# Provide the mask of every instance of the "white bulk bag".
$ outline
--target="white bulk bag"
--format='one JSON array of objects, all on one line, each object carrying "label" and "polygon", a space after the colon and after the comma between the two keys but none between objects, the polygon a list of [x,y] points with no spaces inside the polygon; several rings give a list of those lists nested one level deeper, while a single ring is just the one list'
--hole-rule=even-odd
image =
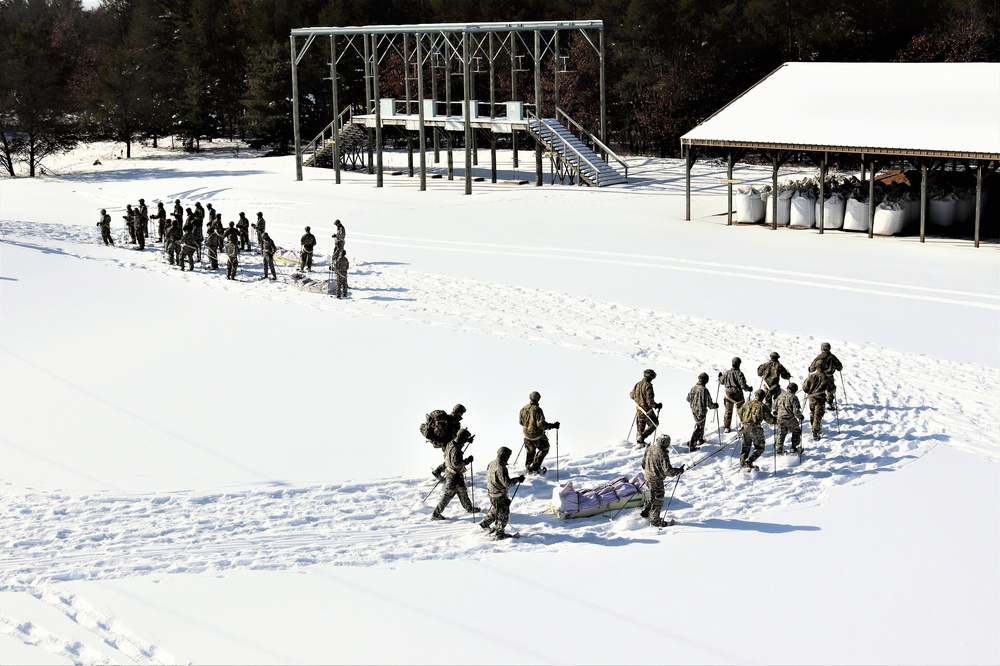
[{"label": "white bulk bag", "polygon": [[790,226],[800,228],[812,228],[815,224],[815,199],[811,193],[801,191],[791,198],[790,219]]},{"label": "white bulk bag", "polygon": [[765,196],[757,189],[751,187],[749,188],[741,188],[736,195],[736,216],[735,221],[739,223],[756,223],[765,219]]},{"label": "white bulk bag", "polygon": [[907,221],[907,208],[904,202],[883,202],[876,207],[873,226],[874,234],[886,236],[896,235],[900,233],[906,225]]},{"label": "white bulk bag", "polygon": [[[794,193],[792,190],[784,190],[779,192],[777,199],[777,226],[788,226],[790,219],[790,211],[791,199]],[[768,200],[766,203],[766,215],[765,219],[768,224],[773,224],[773,209],[774,203]]]},{"label": "white bulk bag", "polygon": [[[824,229],[841,229],[844,225],[846,206],[843,194],[835,193],[826,199],[823,205],[823,213],[824,217],[823,222]],[[817,227],[819,224],[819,203],[817,200],[815,214]]]},{"label": "white bulk bag", "polygon": [[846,203],[843,229],[847,231],[860,231],[867,232],[869,221],[869,207],[867,203],[850,197]]},{"label": "white bulk bag", "polygon": [[957,197],[953,194],[949,194],[939,199],[931,199],[928,203],[928,221],[933,224],[943,227],[948,227],[955,223],[958,211],[959,201]]}]

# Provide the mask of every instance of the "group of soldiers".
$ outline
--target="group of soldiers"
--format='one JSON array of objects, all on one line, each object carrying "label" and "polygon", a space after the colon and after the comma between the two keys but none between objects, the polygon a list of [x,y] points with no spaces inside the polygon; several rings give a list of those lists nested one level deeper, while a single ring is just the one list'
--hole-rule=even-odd
[{"label": "group of soldiers", "polygon": [[[336,297],[340,299],[348,296],[348,285],[347,278],[350,264],[345,251],[346,229],[339,219],[334,222],[335,232],[332,236],[335,245],[331,260],[330,271],[334,273],[336,280]],[[303,235],[300,240],[300,271],[307,271],[311,272],[314,252],[317,242],[315,235],[311,233],[311,227],[305,226]]]},{"label": "group of soldiers", "polygon": [[[140,198],[137,205],[127,204],[124,219],[128,239],[141,250],[145,249],[146,239],[151,237],[150,222],[155,221],[156,242],[162,243],[168,263],[185,271],[185,265],[193,272],[195,259],[202,262],[202,248],[205,247],[210,270],[219,270],[219,250],[226,255],[226,279],[237,280],[240,253],[253,251],[250,229],[254,231],[264,270],[263,279],[277,280],[274,256],[278,249],[266,230],[266,222],[262,212],[258,212],[256,222],[251,223],[243,211],[239,213],[239,219],[224,226],[221,213],[210,203],[203,207],[200,201],[185,209],[180,200],[176,198],[169,216],[163,202],[158,202],[156,211],[150,215],[144,199]],[[346,232],[341,220],[335,220],[335,250],[330,269],[337,274],[337,298],[347,296],[347,274],[349,265],[344,248]],[[316,240],[307,226],[301,240],[300,269],[310,271]],[[98,225],[105,246],[114,245],[111,217],[105,209],[101,209]]]},{"label": "group of soldiers", "polygon": [[[505,539],[512,536],[504,530],[509,522],[511,498],[507,494],[511,487],[524,481],[527,475],[541,475],[548,471],[542,464],[550,449],[550,445],[546,431],[560,428],[560,422],[548,422],[540,405],[541,396],[536,390],[529,393],[529,402],[519,411],[519,420],[524,436],[522,448],[525,452],[525,474],[511,478],[507,469],[512,450],[502,446],[487,467],[487,492],[492,506],[479,525],[496,539]],[[432,520],[444,520],[443,511],[456,495],[464,509],[470,513],[478,513],[482,510],[472,504],[465,482],[465,468],[473,462],[474,456],[463,456],[467,447],[475,437],[461,423],[467,408],[457,403],[449,414],[437,409],[427,416],[427,422],[420,428],[423,435],[437,448],[443,448],[444,462],[431,472],[437,480],[445,484],[443,493],[431,516]]]},{"label": "group of soldiers", "polygon": [[[779,380],[790,380],[792,374],[781,364],[778,352],[771,352],[769,360],[756,368],[763,387],[753,391],[741,369],[741,358],[732,358],[732,368],[718,375],[718,387],[724,390],[725,407],[722,425],[726,433],[731,432],[734,411],[739,419],[739,433],[742,437],[741,468],[749,470],[765,448],[763,422],[776,427],[775,452],[780,455],[786,454],[784,443],[791,434],[791,445],[787,453],[800,453],[803,419],[802,406],[797,395],[800,386],[790,381],[783,392]],[[827,409],[836,409],[836,390],[835,373],[843,370],[842,362],[832,353],[830,343],[823,342],[818,356],[809,365],[809,375],[801,387],[808,399],[812,438],[815,442],[822,437],[822,420]],[[637,443],[642,444],[659,427],[658,413],[663,405],[655,401],[652,381],[656,376],[655,371],[648,369],[629,394],[636,404]],[[696,384],[688,393],[687,398],[695,424],[688,446],[692,452],[705,443],[704,433],[708,409],[717,410],[719,405],[712,397],[707,387],[709,375],[701,372]],[[751,397],[745,400],[744,393],[750,393]]]},{"label": "group of soldiers", "polygon": [[[778,352],[771,352],[769,360],[757,368],[762,388],[754,391],[741,370],[741,358],[732,358],[732,368],[718,375],[719,389],[725,389],[724,431],[731,432],[733,413],[737,415],[741,439],[740,468],[749,472],[765,449],[764,422],[776,427],[775,454],[784,455],[786,438],[791,434],[790,454],[800,453],[803,415],[796,382],[789,381],[783,392],[780,379],[791,380],[791,373],[781,364]],[[512,478],[507,470],[512,450],[502,446],[487,468],[487,487],[491,508],[479,525],[498,539],[510,538],[505,529],[509,521],[511,499],[508,494],[510,488],[523,482],[527,475],[544,474],[547,470],[542,465],[550,447],[546,431],[560,428],[560,422],[547,422],[540,406],[540,393],[534,391],[529,394],[529,402],[519,411],[519,422],[524,434],[525,474]],[[657,377],[654,370],[648,368],[629,394],[636,406],[637,443],[645,446],[642,465],[648,489],[640,515],[656,527],[670,524],[661,516],[665,495],[665,480],[685,473],[685,465],[672,466],[669,454],[671,436],[661,433],[650,446],[645,440],[659,428],[659,412],[663,404],[656,401],[652,381]],[[467,409],[458,403],[449,414],[440,409],[428,414],[420,432],[436,447],[443,449],[444,462],[431,472],[439,483],[444,482],[444,490],[431,516],[433,520],[444,520],[443,511],[455,496],[468,513],[478,513],[482,510],[471,502],[465,482],[465,472],[475,457],[464,453],[475,437],[461,423]],[[809,375],[801,387],[809,401],[813,441],[822,438],[822,420],[827,408],[836,409],[836,386],[834,374],[843,370],[842,362],[832,353],[830,344],[823,342],[818,356],[809,365]],[[720,408],[708,390],[709,375],[702,372],[687,396],[695,424],[688,446],[690,452],[697,451],[706,442],[704,433],[708,411]],[[745,400],[745,391],[753,395]]]}]

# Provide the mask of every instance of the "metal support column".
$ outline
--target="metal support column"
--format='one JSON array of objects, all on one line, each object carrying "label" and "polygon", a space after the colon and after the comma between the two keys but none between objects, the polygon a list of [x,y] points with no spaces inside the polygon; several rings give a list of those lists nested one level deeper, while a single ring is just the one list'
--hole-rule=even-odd
[{"label": "metal support column", "polygon": [[[452,112],[451,50],[451,44],[450,37],[442,36],[447,45],[445,55],[445,117],[452,117]],[[447,176],[449,181],[454,180],[454,166],[452,132],[446,129],[444,131],[446,139],[447,161]]]},{"label": "metal support column", "polygon": [[[411,97],[410,74],[409,68],[410,64],[409,33],[403,33],[403,58],[405,101],[405,110],[404,115],[409,116],[411,109]],[[407,155],[408,177],[414,177],[413,144],[413,135],[411,131],[404,126],[403,130],[406,135]]]},{"label": "metal support column", "polygon": [[819,200],[818,213],[818,219],[817,221],[819,234],[824,234],[825,216],[825,182],[827,174],[827,169],[828,153],[824,152],[820,164]]},{"label": "metal support column", "polygon": [[[434,65],[439,49],[436,44],[438,37],[431,37],[431,65],[430,69],[431,77],[431,96],[434,101],[436,110],[437,94],[437,79],[436,68]],[[438,128],[436,126],[432,129],[434,156],[434,164],[440,163],[440,151],[439,147],[440,139]]]},{"label": "metal support column", "polygon": [[423,58],[422,43],[423,35],[418,33],[416,39],[417,79],[418,113],[418,129],[419,151],[420,177],[419,191],[426,191],[426,146],[424,100],[423,65]]},{"label": "metal support column", "polygon": [[[365,113],[377,112],[378,104],[374,103],[374,110],[372,107],[372,96],[371,89],[372,73],[369,35],[363,35],[362,39],[363,43],[365,90]],[[374,143],[373,130],[366,126],[367,142],[366,150],[367,152],[367,173],[370,175],[374,173],[373,156],[373,145]]]},{"label": "metal support column", "polygon": [[376,169],[376,187],[381,188],[383,185],[383,162],[382,139],[382,127],[380,107],[380,95],[378,57],[378,35],[373,34],[371,37],[372,42],[371,46],[373,79],[372,83],[375,106],[375,128],[376,158],[377,162]]},{"label": "metal support column", "polygon": [[733,223],[732,209],[733,211],[733,170],[734,164],[733,155],[730,150],[727,155],[727,226],[731,226]]},{"label": "metal support column", "polygon": [[925,234],[927,214],[927,191],[928,187],[927,178],[927,166],[926,159],[921,158],[920,165],[921,175],[920,198],[920,242],[925,243]]},{"label": "metal support column", "polygon": [[292,77],[293,130],[293,138],[295,150],[296,180],[301,182],[303,179],[301,138],[299,120],[299,96],[297,70],[297,56],[296,37],[290,35],[291,53]]},{"label": "metal support column", "polygon": [[463,83],[463,104],[465,147],[465,195],[472,195],[472,169],[473,165],[472,148],[473,138],[471,120],[471,88],[472,84],[470,67],[469,38],[468,32],[462,32]]},{"label": "metal support column", "polygon": [[685,201],[686,205],[685,210],[685,221],[691,221],[691,173],[694,157],[693,146],[688,145],[686,150],[685,157]]},{"label": "metal support column", "polygon": [[[517,84],[516,51],[516,36],[514,32],[510,32],[510,39],[511,77],[511,101],[517,101]],[[512,150],[512,165],[514,169],[518,169],[518,158],[517,131],[513,126],[511,130]]]},{"label": "metal support column", "polygon": [[335,172],[335,184],[341,184],[341,162],[340,149],[341,129],[338,124],[340,113],[338,94],[337,75],[337,62],[336,37],[331,34],[330,43],[333,117],[334,117],[334,127],[333,164]]},{"label": "metal support column", "polygon": [[599,32],[599,65],[600,71],[599,76],[600,98],[600,137],[603,144],[607,145],[606,124],[606,96],[605,73],[605,52],[604,31],[602,27]]},{"label": "metal support column", "polygon": [[559,56],[560,52],[559,47],[559,41],[560,31],[556,30],[554,34],[553,51],[553,103],[555,109],[560,109],[560,104],[559,69]]},{"label": "metal support column", "polygon": [[777,229],[778,211],[778,183],[779,157],[776,151],[772,156],[772,223],[771,227],[773,231]]},{"label": "metal support column", "polygon": [[977,161],[977,168],[976,173],[977,177],[976,190],[976,201],[974,231],[974,245],[977,249],[980,244],[980,231],[983,205],[982,199],[983,179],[984,177],[983,162],[981,159]]},{"label": "metal support column", "polygon": [[870,163],[869,196],[869,213],[868,236],[869,238],[873,238],[874,220],[876,204],[875,201],[875,177],[876,173],[875,168],[875,162],[873,158]]},{"label": "metal support column", "polygon": [[[535,115],[540,121],[543,117],[541,94],[541,34],[539,30],[534,30],[534,79],[535,101]],[[543,182],[542,145],[540,141],[536,141],[535,157],[536,175],[536,186],[542,186]]]}]

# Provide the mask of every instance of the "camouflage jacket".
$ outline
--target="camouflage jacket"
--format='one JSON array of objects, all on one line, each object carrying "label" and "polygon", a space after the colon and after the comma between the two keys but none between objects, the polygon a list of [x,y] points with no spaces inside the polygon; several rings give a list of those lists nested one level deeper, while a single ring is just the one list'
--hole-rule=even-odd
[{"label": "camouflage jacket", "polygon": [[842,371],[843,367],[838,358],[829,351],[823,351],[812,362],[809,367],[809,372],[819,371],[826,375],[833,375],[835,371]]},{"label": "camouflage jacket", "polygon": [[338,278],[346,278],[348,273],[349,265],[349,261],[345,255],[342,255],[336,259],[335,264],[335,268]]},{"label": "camouflage jacket", "polygon": [[720,374],[719,381],[728,392],[734,393],[741,393],[752,389],[747,383],[744,374],[737,368],[732,368],[729,370]]},{"label": "camouflage jacket", "polygon": [[656,406],[654,391],[651,381],[645,378],[636,383],[629,395],[636,403],[636,407],[650,413]]},{"label": "camouflage jacket", "polygon": [[111,224],[112,223],[111,216],[105,213],[97,224],[104,229],[110,230]]},{"label": "camouflage jacket", "polygon": [[764,379],[765,384],[770,387],[777,385],[780,378],[787,380],[791,378],[790,374],[778,360],[770,360],[758,367],[757,374]]},{"label": "camouflage jacket", "polygon": [[216,230],[213,227],[210,231],[206,241],[206,245],[211,249],[218,249],[221,244],[221,239]]},{"label": "camouflage jacket", "polygon": [[334,235],[336,242],[341,244],[345,243],[346,231],[345,227],[341,226],[337,227],[337,231]]},{"label": "camouflage jacket", "polygon": [[822,401],[825,399],[825,394],[829,386],[829,381],[828,376],[817,370],[808,376],[802,386],[802,390],[810,399]]},{"label": "camouflage jacket", "polygon": [[715,404],[712,400],[711,394],[705,386],[699,383],[692,387],[687,396],[687,400],[693,413],[702,416],[711,408]]},{"label": "camouflage jacket", "polygon": [[487,489],[490,497],[502,497],[507,495],[507,491],[515,483],[511,481],[506,464],[502,463],[497,459],[495,459],[489,463],[487,470]]},{"label": "camouflage jacket", "polygon": [[261,250],[264,255],[271,256],[276,252],[276,245],[270,237],[265,238],[267,239],[262,239],[261,246]]},{"label": "camouflage jacket", "polygon": [[228,240],[223,248],[226,255],[233,261],[237,259],[239,254],[237,245],[231,240]]},{"label": "camouflage jacket", "polygon": [[803,416],[800,403],[796,394],[789,392],[784,392],[775,400],[775,409],[777,420],[793,420],[797,421],[802,420]]},{"label": "camouflage jacket", "polygon": [[669,458],[669,454],[665,447],[658,444],[654,444],[646,448],[643,458],[642,465],[647,481],[677,476],[681,473],[681,468],[672,466]]},{"label": "camouflage jacket", "polygon": [[739,415],[741,420],[744,425],[759,426],[763,421],[773,425],[776,421],[775,417],[770,410],[768,410],[760,400],[752,399],[744,404],[739,410]]},{"label": "camouflage jacket", "polygon": [[522,427],[525,438],[532,440],[541,439],[544,435],[545,430],[550,429],[553,425],[545,421],[544,412],[537,403],[529,403],[520,410],[519,419],[519,423]]},{"label": "camouflage jacket", "polygon": [[463,449],[462,444],[458,444],[458,440],[454,439],[445,446],[444,453],[444,463],[449,473],[456,474],[464,474],[465,469],[465,465],[463,457]]},{"label": "camouflage jacket", "polygon": [[306,233],[300,238],[300,243],[304,251],[312,252],[317,242],[316,237],[311,233]]}]

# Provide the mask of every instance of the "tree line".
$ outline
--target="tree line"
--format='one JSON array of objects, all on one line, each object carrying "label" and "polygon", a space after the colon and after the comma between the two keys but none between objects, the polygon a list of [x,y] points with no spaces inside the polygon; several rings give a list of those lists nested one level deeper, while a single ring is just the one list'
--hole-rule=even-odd
[{"label": "tree line", "polygon": [[[212,138],[238,138],[279,153],[289,150],[292,142],[289,31],[296,27],[418,23],[601,19],[605,25],[609,137],[625,153],[667,156],[677,154],[679,136],[786,61],[1000,61],[999,0],[104,0],[94,9],[85,9],[80,0],[0,0],[0,168],[12,177],[21,163],[32,177],[47,156],[91,139],[119,141],[129,157],[133,142],[178,137],[191,149]],[[597,58],[583,40],[576,39],[565,47],[575,67],[559,80],[561,105],[596,130]],[[332,120],[328,61],[326,57],[307,57],[299,66],[302,136],[309,139]],[[363,73],[347,67],[341,74],[341,105],[363,101]],[[382,83],[382,96],[403,95],[402,62],[389,62]],[[497,79],[498,94],[509,91],[510,75],[504,72]],[[529,102],[533,93],[531,84],[517,82]],[[847,81],[830,84],[849,93]]]}]

